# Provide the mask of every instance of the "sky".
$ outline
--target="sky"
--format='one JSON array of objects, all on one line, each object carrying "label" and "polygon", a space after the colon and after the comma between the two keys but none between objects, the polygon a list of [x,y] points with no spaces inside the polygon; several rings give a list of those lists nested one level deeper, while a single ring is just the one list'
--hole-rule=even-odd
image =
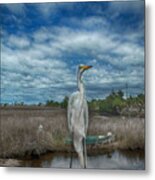
[{"label": "sky", "polygon": [[[1,103],[8,103],[23,102],[27,104],[36,104],[40,102],[44,103],[48,100],[61,101],[67,96],[77,90],[77,79],[76,75],[79,64],[85,64],[94,66],[82,75],[86,91],[87,100],[105,98],[113,90],[117,90],[128,91],[128,95],[135,96],[140,93],[144,93],[144,68],[145,64],[144,57],[144,0],[137,1],[96,2],[46,3],[36,3],[4,4],[0,4],[1,44]],[[127,83],[128,89],[125,88]]]}]

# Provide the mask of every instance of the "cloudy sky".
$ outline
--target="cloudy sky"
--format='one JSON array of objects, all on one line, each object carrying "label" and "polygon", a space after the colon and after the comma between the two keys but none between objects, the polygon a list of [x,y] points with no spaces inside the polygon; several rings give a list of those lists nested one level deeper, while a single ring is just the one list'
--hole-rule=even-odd
[{"label": "cloudy sky", "polygon": [[104,2],[54,3],[28,4],[0,4],[1,26],[1,101],[3,103],[24,102],[28,104],[44,102],[50,99],[57,101],[61,101],[64,97],[69,95],[77,89],[76,77],[77,65],[84,64],[93,65],[93,68],[84,73],[84,79],[88,100],[95,98],[104,98],[113,90],[117,90],[122,89],[125,93],[126,82],[128,85],[128,94],[135,95],[139,93],[144,93],[144,2],[140,0],[139,1],[117,2]]}]

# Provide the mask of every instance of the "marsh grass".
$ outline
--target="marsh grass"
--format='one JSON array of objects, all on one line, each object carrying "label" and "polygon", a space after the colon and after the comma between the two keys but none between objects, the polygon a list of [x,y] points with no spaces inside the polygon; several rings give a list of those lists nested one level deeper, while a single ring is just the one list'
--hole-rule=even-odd
[{"label": "marsh grass", "polygon": [[90,121],[90,125],[88,133],[91,134],[99,135],[100,134],[107,134],[107,132],[111,132],[115,135],[115,139],[117,143],[115,143],[115,148],[124,149],[144,149],[145,143],[145,131],[144,133],[145,127],[145,123],[144,118],[130,117],[121,117],[119,116],[113,117],[97,116],[98,115],[91,117]]},{"label": "marsh grass", "polygon": [[[67,135],[67,129],[65,119],[66,112],[63,110],[61,110],[61,114],[58,109],[54,110],[47,108],[42,108],[36,109],[32,108],[20,108],[16,109],[7,108],[1,110],[1,138],[2,142],[0,152],[0,156],[3,157],[25,156],[34,155],[38,155],[47,151],[58,150],[62,147],[63,142],[63,138]],[[40,124],[44,128],[39,129]]]},{"label": "marsh grass", "polygon": [[[70,147],[64,143],[65,139],[69,136],[68,131],[67,125],[66,110],[57,108],[41,107],[21,107],[17,108],[9,107],[1,108],[1,128],[0,126],[1,133],[0,156],[1,158],[20,157],[39,156],[39,155],[48,151],[69,151]],[[88,134],[95,135],[107,134],[107,132],[111,132],[115,135],[116,139],[115,148],[126,149],[131,149],[144,148],[145,139],[144,134],[144,119],[136,118],[109,117],[108,117],[91,114],[90,117],[90,122],[88,132]],[[96,152],[98,148],[104,149],[104,146],[100,147],[96,147]],[[91,149],[92,147],[88,148]]]}]

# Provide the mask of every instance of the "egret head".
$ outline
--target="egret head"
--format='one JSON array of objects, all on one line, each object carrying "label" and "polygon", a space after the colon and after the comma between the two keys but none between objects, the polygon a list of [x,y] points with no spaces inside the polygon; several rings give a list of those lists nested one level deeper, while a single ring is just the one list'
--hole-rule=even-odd
[{"label": "egret head", "polygon": [[80,73],[83,73],[84,71],[89,69],[93,67],[89,65],[79,65],[79,69]]}]

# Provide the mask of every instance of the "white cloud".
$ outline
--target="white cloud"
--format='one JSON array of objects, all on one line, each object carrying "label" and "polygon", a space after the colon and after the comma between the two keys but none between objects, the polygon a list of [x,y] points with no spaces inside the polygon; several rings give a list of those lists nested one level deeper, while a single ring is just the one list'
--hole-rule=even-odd
[{"label": "white cloud", "polygon": [[[82,56],[88,61],[88,57],[90,65],[91,64],[95,66],[83,76],[86,83],[86,87],[89,87],[87,91],[88,95],[92,97],[103,97],[103,95],[107,94],[110,88],[125,86],[126,81],[132,85],[143,84],[144,70],[144,51],[142,47],[134,41],[122,41],[121,35],[117,34],[112,34],[105,31],[97,30],[89,31],[82,29],[75,30],[71,28],[63,27],[59,27],[45,28],[45,27],[36,31],[32,34],[28,36],[8,35],[10,34],[3,33],[2,46],[2,87],[8,90],[8,84],[10,89],[17,99],[21,96],[27,98],[33,97],[32,99],[38,98],[39,101],[50,99],[62,100],[65,95],[69,95],[72,91],[76,90],[76,76],[75,67],[83,60],[78,59]],[[6,91],[3,97],[10,97],[10,90]],[[88,20],[88,26],[92,26]],[[103,94],[100,92],[106,90]]]},{"label": "white cloud", "polygon": [[49,16],[57,11],[57,4],[55,3],[39,3],[41,4],[37,4],[37,7],[38,9],[45,18],[48,18]]},{"label": "white cloud", "polygon": [[69,10],[73,10],[74,6],[74,3],[72,3],[60,2],[62,3],[58,2],[47,3],[49,2],[45,3],[40,3],[36,4],[37,9],[38,9],[42,16],[44,16],[45,19],[50,18],[48,17],[52,18],[53,18],[53,17],[55,14],[60,12],[62,8],[63,9],[64,8],[69,11]]},{"label": "white cloud", "polygon": [[20,15],[24,15],[25,13],[25,5],[22,3],[13,3],[11,4],[5,4],[5,5],[12,13]]},{"label": "white cloud", "polygon": [[10,35],[8,39],[7,44],[9,46],[11,46],[11,48],[22,48],[20,49],[25,48],[29,46],[30,46],[30,40],[29,39],[25,37],[21,37],[13,35]]}]

